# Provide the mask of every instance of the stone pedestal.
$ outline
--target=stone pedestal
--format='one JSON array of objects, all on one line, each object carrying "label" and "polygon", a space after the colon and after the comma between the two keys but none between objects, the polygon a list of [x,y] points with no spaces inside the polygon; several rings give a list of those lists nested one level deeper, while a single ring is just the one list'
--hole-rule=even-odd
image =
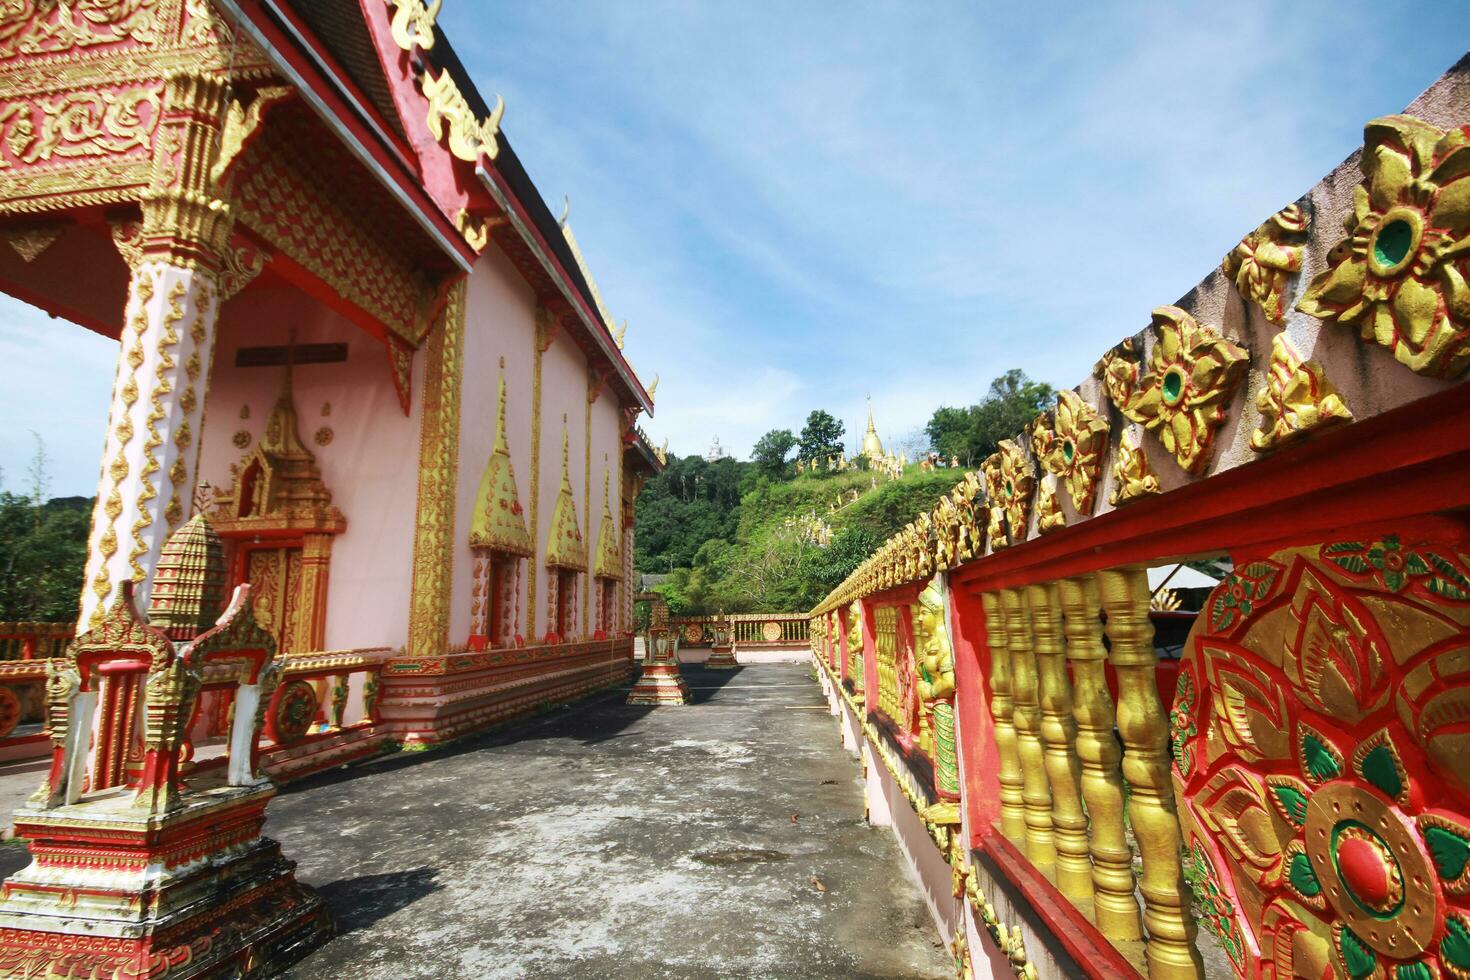
[{"label": "stone pedestal", "polygon": [[727,620],[717,623],[714,629],[714,637],[711,648],[711,655],[704,666],[711,669],[732,669],[739,666],[735,657],[732,623]]},{"label": "stone pedestal", "polygon": [[645,640],[645,660],[641,676],[634,686],[627,701],[631,705],[648,705],[687,704],[690,697],[682,677],[677,656],[678,636],[664,625],[650,628]]},{"label": "stone pedestal", "polygon": [[333,928],[323,899],[294,879],[295,863],[283,857],[276,842],[259,835],[274,788],[266,783],[251,787],[218,786],[187,792],[182,805],[160,816],[135,807],[133,790],[119,786],[111,796],[48,809],[32,803],[16,812],[16,832],[30,844],[33,862],[0,886],[0,976],[141,977],[270,976],[324,940]]},{"label": "stone pedestal", "polygon": [[[283,672],[273,637],[255,623],[248,585],[239,586],[227,611],[216,620],[224,570],[220,539],[198,515],[163,544],[147,619],[133,605],[133,582],[124,579],[108,612],[46,667],[47,730],[52,743],[52,763],[38,791],[15,814],[16,833],[29,847],[32,863],[0,884],[0,977],[149,978],[154,979],[270,977],[331,934],[333,923],[321,897],[294,879],[294,866],[261,831],[274,786],[259,768],[262,718]],[[203,695],[225,694],[234,706],[226,755],[193,764],[190,723]]]}]

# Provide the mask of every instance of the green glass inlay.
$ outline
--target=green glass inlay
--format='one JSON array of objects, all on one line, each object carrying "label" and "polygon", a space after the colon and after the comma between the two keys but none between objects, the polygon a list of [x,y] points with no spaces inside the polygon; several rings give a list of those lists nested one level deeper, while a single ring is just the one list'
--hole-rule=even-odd
[{"label": "green glass inlay", "polygon": [[1062,447],[1062,455],[1065,461],[1069,464],[1072,462],[1075,456],[1075,449],[1073,443],[1069,440],[1064,440]]},{"label": "green glass inlay", "polygon": [[1371,949],[1348,928],[1344,927],[1340,930],[1340,948],[1344,963],[1350,976],[1356,980],[1372,975],[1377,965],[1377,960]]},{"label": "green glass inlay", "polygon": [[1281,804],[1288,818],[1298,826],[1302,826],[1305,821],[1307,805],[1307,798],[1301,791],[1291,786],[1277,785],[1272,788]]},{"label": "green glass inlay", "polygon": [[1182,373],[1177,369],[1170,369],[1164,376],[1162,383],[1162,389],[1165,402],[1172,405],[1179,400],[1183,392],[1184,380]]},{"label": "green glass inlay", "polygon": [[1423,829],[1424,840],[1428,846],[1437,869],[1442,877],[1449,880],[1457,880],[1463,873],[1470,858],[1470,842],[1463,837],[1445,828],[1437,826],[1429,826]]},{"label": "green glass inlay", "polygon": [[1308,735],[1303,738],[1302,747],[1304,762],[1307,770],[1316,780],[1321,781],[1333,778],[1340,774],[1340,764],[1333,754],[1318,738]]},{"label": "green glass inlay", "polygon": [[1307,897],[1314,897],[1321,893],[1321,885],[1306,854],[1298,852],[1292,856],[1289,873],[1289,879],[1293,887],[1301,894]]},{"label": "green glass inlay", "polygon": [[1380,266],[1390,268],[1398,265],[1408,254],[1413,241],[1414,231],[1408,220],[1396,219],[1388,222],[1380,228],[1374,242],[1374,258]]},{"label": "green glass inlay", "polygon": [[1396,980],[1433,980],[1433,975],[1426,964],[1421,961],[1412,962],[1396,966],[1395,975]]},{"label": "green glass inlay", "polygon": [[1446,922],[1446,932],[1440,947],[1440,953],[1442,958],[1460,969],[1470,969],[1470,931],[1459,918],[1449,918]]},{"label": "green glass inlay", "polygon": [[1368,752],[1362,760],[1362,775],[1372,784],[1391,797],[1397,799],[1403,789],[1402,782],[1391,751],[1387,746],[1380,744]]}]

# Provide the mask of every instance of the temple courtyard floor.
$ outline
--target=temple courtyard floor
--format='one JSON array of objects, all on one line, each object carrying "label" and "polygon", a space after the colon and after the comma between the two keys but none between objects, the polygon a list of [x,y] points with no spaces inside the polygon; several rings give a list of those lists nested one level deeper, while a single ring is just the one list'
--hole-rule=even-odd
[{"label": "temple courtyard floor", "polygon": [[[866,825],[860,766],[844,751],[810,666],[787,662],[720,672],[684,665],[694,703],[685,707],[629,708],[616,690],[436,752],[399,754],[293,783],[270,806],[267,830],[299,864],[297,877],[319,889],[335,915],[339,934],[285,975],[294,980],[404,978],[921,978],[953,976],[953,968],[889,830]],[[25,851],[15,844],[0,849],[5,875],[26,863]]]}]

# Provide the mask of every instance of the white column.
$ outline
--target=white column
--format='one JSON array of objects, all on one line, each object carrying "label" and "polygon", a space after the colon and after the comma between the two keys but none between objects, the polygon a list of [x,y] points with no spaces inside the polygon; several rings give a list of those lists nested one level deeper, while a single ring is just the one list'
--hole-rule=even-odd
[{"label": "white column", "polygon": [[151,579],[164,538],[190,514],[219,302],[213,272],[198,268],[187,268],[149,257],[135,263],[126,308],[106,441],[91,529],[79,627],[85,631],[104,612],[124,580],[138,583],[138,605],[146,605]]}]

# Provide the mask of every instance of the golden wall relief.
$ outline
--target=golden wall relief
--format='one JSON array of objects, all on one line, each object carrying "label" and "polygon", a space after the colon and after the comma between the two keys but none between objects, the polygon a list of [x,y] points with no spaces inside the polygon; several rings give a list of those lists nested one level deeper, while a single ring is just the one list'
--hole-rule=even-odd
[{"label": "golden wall relief", "polygon": [[251,600],[257,624],[272,636],[281,652],[297,652],[295,641],[300,625],[301,608],[299,600],[303,558],[302,547],[253,548],[248,551],[245,566],[245,579],[251,586]]},{"label": "golden wall relief", "polygon": [[263,55],[251,43],[235,38],[213,15],[206,0],[17,0],[0,5],[0,212],[35,211],[136,200],[149,179],[148,163],[160,141],[161,98],[166,78],[186,74],[228,76],[249,85],[270,78]]},{"label": "golden wall relief", "polygon": [[1470,557],[1464,552],[1465,529],[1436,522],[1415,532],[1375,535],[1237,560],[1235,572],[1213,592],[1188,642],[1170,727],[1180,812],[1206,918],[1241,976],[1273,964],[1277,976],[1470,977],[1470,776],[1464,720],[1470,712]]},{"label": "golden wall relief", "polygon": [[0,60],[25,55],[68,53],[78,50],[130,41],[149,45],[158,39],[160,12],[175,5],[151,0],[14,0],[0,6]]}]

